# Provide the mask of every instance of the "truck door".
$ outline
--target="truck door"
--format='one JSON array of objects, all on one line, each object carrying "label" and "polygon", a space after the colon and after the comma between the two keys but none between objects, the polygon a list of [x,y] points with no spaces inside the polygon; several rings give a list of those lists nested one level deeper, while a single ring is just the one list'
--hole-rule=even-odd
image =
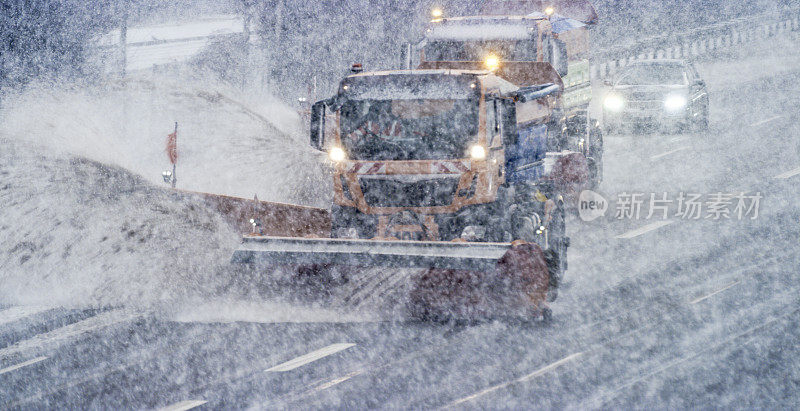
[{"label": "truck door", "polygon": [[516,104],[512,101],[503,100],[504,104],[500,105],[504,142],[506,153],[506,180],[511,183],[535,180],[539,179],[544,171],[544,160],[547,146],[548,128],[546,124],[538,121],[531,121],[523,124],[518,121]]}]

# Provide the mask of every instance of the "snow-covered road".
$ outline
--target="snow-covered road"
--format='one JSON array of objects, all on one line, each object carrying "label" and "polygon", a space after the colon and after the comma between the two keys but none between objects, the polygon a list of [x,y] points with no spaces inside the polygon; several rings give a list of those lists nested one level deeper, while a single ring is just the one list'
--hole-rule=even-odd
[{"label": "snow-covered road", "polygon": [[[800,267],[800,212],[798,208],[800,111],[800,58],[789,53],[800,45],[798,38],[775,40],[728,51],[698,64],[711,92],[711,129],[707,134],[606,136],[606,178],[599,190],[610,201],[631,193],[660,195],[734,193],[762,196],[757,218],[685,219],[673,215],[647,217],[646,201],[640,218],[614,219],[615,209],[592,223],[570,220],[571,247],[566,283],[553,307],[555,318],[551,326],[494,322],[460,326],[370,320],[351,313],[339,317],[324,309],[258,302],[257,296],[219,302],[191,298],[153,308],[124,299],[117,305],[101,299],[100,307],[48,308],[45,300],[32,307],[0,301],[0,377],[0,407],[5,408],[243,408],[531,408],[685,408],[705,406],[724,408],[795,408],[800,401]],[[165,286],[202,288],[193,276]]]}]

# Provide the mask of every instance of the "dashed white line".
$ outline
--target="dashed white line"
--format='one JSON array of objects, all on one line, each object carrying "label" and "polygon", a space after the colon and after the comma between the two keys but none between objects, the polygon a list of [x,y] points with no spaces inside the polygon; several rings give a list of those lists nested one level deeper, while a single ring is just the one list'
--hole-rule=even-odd
[{"label": "dashed white line", "polygon": [[122,309],[118,309],[99,314],[93,317],[41,334],[34,336],[29,339],[18,342],[10,346],[0,349],[0,358],[8,357],[33,349],[45,349],[53,346],[57,346],[72,338],[78,337],[83,334],[126,322],[131,322],[141,317],[141,315],[133,311]]},{"label": "dashed white line", "polygon": [[514,384],[527,381],[542,375],[556,368],[581,356],[584,353],[580,352],[571,355],[555,362],[529,374],[514,380],[499,384],[488,388],[471,395],[455,401],[447,405],[448,408],[471,401],[479,397]]},{"label": "dashed white line", "polygon": [[337,344],[333,344],[312,352],[265,370],[267,372],[286,372],[295,369],[312,362],[357,345],[352,343],[339,343]]},{"label": "dashed white line", "polygon": [[669,155],[685,150],[689,148],[688,146],[684,146],[667,152],[652,156],[650,160],[656,160]]},{"label": "dashed white line", "polygon": [[630,231],[617,236],[614,238],[621,239],[629,239],[634,238],[640,236],[649,232],[674,223],[674,220],[663,220],[665,221],[660,221],[650,224],[644,226]]},{"label": "dashed white line", "polygon": [[800,168],[798,168],[778,175],[773,178],[780,179],[787,179],[797,175],[800,175]]},{"label": "dashed white line", "polygon": [[759,121],[755,123],[751,124],[751,127],[755,127],[766,124],[768,123],[779,119],[783,117],[781,116],[776,116],[763,120]]},{"label": "dashed white line", "polygon": [[41,356],[15,365],[0,369],[0,375],[11,372],[24,367],[46,360],[49,357]]},{"label": "dashed white line", "polygon": [[159,408],[158,411],[184,411],[198,407],[207,403],[207,401],[203,400],[186,400],[172,404],[162,408]]},{"label": "dashed white line", "polygon": [[732,283],[731,283],[720,289],[705,296],[696,299],[690,302],[690,304],[696,304],[705,300],[715,295],[720,293],[737,285],[742,281],[738,280]]},{"label": "dashed white line", "polygon": [[348,380],[363,373],[365,370],[358,370],[341,377],[322,384],[314,388],[311,392],[316,392],[324,390],[332,387]]}]

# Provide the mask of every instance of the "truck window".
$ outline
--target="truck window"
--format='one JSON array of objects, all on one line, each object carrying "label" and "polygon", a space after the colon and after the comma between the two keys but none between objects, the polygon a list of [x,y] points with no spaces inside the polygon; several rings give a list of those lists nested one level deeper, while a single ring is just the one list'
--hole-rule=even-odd
[{"label": "truck window", "polygon": [[499,129],[499,125],[497,120],[497,107],[496,100],[490,99],[486,101],[486,128],[487,140],[490,146],[491,146],[497,133]]},{"label": "truck window", "polygon": [[445,40],[429,42],[424,49],[425,61],[483,61],[486,56],[490,54],[497,55],[502,61],[537,61],[537,48],[535,39],[527,40],[495,40],[489,41],[475,40],[465,41]]},{"label": "truck window", "polygon": [[351,159],[358,160],[430,160],[464,158],[470,143],[478,137],[478,101],[474,99],[442,99],[380,100],[366,99],[364,100],[348,100],[341,108],[340,121],[342,141]]}]

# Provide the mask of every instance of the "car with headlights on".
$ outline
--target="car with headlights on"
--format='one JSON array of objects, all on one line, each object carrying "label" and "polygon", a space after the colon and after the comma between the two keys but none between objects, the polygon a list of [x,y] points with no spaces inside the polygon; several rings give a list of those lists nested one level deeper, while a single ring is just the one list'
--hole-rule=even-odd
[{"label": "car with headlights on", "polygon": [[603,101],[604,123],[608,133],[621,129],[638,129],[647,128],[681,130],[691,129],[702,131],[708,129],[709,97],[706,84],[692,64],[684,60],[662,59],[652,59],[632,62],[621,70],[612,80],[605,83],[610,88]]}]

